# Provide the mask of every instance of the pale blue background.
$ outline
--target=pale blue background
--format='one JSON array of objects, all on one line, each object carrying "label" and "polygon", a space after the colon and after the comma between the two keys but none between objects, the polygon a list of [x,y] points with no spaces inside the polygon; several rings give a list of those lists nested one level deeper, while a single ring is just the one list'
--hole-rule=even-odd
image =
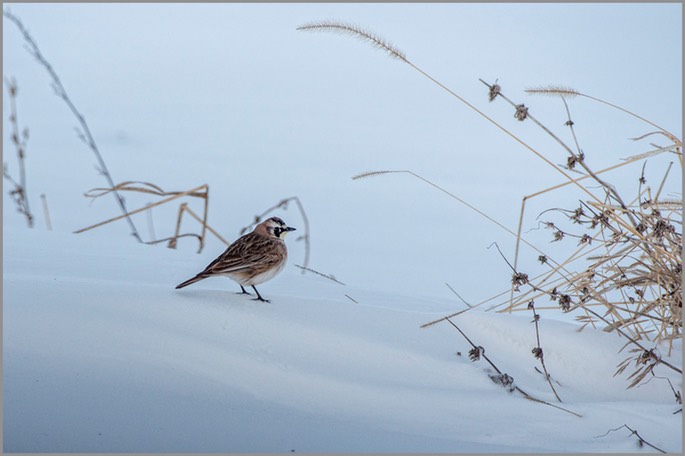
[{"label": "pale blue background", "polygon": [[[409,176],[389,176],[353,182],[349,177],[373,169],[408,169],[423,175],[515,230],[522,197],[563,181],[560,175],[466,107],[406,65],[354,38],[326,33],[299,33],[295,28],[312,20],[335,19],[366,26],[404,51],[411,61],[478,107],[556,163],[565,163],[567,154],[529,122],[514,121],[511,108],[503,102],[487,103],[487,90],[477,79],[498,80],[507,96],[530,107],[532,113],[570,143],[563,106],[558,99],[526,96],[525,88],[558,83],[624,106],[680,136],[682,119],[681,4],[74,4],[6,4],[27,26],[88,121],[116,182],[134,180],[150,181],[168,190],[185,190],[208,182],[211,190],[210,223],[230,240],[258,213],[287,196],[298,195],[307,209],[312,231],[311,267],[355,285],[429,295],[447,295],[446,281],[474,303],[508,286],[510,270],[489,245],[496,240],[510,259],[513,255],[513,238],[463,206]],[[95,171],[93,154],[75,137],[75,120],[52,91],[46,73],[28,54],[14,25],[4,20],[3,75],[18,79],[20,122],[31,130],[27,161],[29,186],[39,230],[44,228],[37,195],[46,193],[56,230],[72,231],[118,214],[111,197],[90,203],[82,193],[106,183]],[[589,164],[596,170],[652,148],[647,141],[635,143],[629,140],[655,128],[584,98],[570,103],[579,138]],[[575,207],[580,194],[568,190],[531,201],[524,229],[536,228],[535,216],[547,207]],[[156,237],[168,236],[175,219],[175,209],[154,211]],[[632,198],[636,190],[641,162],[624,175],[611,177]],[[648,163],[648,182],[656,186],[673,154]],[[24,223],[5,196],[5,223]],[[552,249],[549,231],[532,233],[543,249]],[[7,133],[2,136],[6,163],[16,166]],[[302,263],[302,243],[291,242],[292,263]],[[122,222],[103,228],[125,239],[128,227]],[[209,261],[224,248],[213,239],[204,254]],[[680,199],[679,167],[667,194]],[[294,207],[283,216],[293,225],[303,227]],[[152,199],[130,195],[129,207],[139,207]],[[137,219],[141,233],[150,238],[147,218]],[[193,240],[180,246],[186,256],[195,251]],[[649,138],[660,145],[668,144],[662,137]],[[2,120],[7,130],[7,99]],[[533,264],[538,253],[527,253]]]}]

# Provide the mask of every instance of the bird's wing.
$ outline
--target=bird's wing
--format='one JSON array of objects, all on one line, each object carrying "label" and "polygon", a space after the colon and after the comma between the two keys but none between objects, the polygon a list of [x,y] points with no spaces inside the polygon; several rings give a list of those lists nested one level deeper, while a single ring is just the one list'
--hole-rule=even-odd
[{"label": "bird's wing", "polygon": [[272,249],[269,244],[276,242],[259,234],[254,233],[250,233],[237,240],[226,249],[223,253],[207,266],[201,275],[210,275],[230,273],[251,269],[257,266],[262,266],[266,263],[275,262],[272,257]]}]

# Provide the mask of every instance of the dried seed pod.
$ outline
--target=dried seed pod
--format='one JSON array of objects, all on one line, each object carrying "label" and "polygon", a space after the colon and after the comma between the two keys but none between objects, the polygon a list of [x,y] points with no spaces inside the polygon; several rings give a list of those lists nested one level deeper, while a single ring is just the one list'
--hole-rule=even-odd
[{"label": "dried seed pod", "polygon": [[469,352],[469,359],[473,362],[480,360],[481,356],[485,353],[485,349],[481,346],[477,346],[479,347],[472,348]]},{"label": "dried seed pod", "polygon": [[528,108],[523,104],[521,104],[516,106],[516,111],[514,115],[515,118],[520,121],[524,121],[527,118],[528,114]]},{"label": "dried seed pod", "polygon": [[559,298],[559,305],[562,310],[562,311],[566,312],[570,310],[571,305],[572,301],[570,296],[566,294],[562,294]]},{"label": "dried seed pod", "polygon": [[497,84],[495,83],[494,85],[490,86],[488,96],[489,102],[495,101],[493,100],[499,95],[501,91],[501,87]]},{"label": "dried seed pod", "polygon": [[512,283],[516,286],[524,285],[528,283],[529,281],[528,274],[518,272],[513,274],[512,279]]}]

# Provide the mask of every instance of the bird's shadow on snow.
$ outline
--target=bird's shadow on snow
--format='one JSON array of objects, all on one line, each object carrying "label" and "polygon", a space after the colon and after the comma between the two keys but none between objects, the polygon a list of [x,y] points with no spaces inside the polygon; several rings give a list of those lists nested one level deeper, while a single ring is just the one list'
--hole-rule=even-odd
[{"label": "bird's shadow on snow", "polygon": [[215,289],[199,289],[181,290],[173,290],[174,295],[186,303],[201,305],[209,305],[212,307],[240,307],[238,308],[267,306],[272,303],[257,301],[255,293],[244,294],[239,291],[234,291]]}]

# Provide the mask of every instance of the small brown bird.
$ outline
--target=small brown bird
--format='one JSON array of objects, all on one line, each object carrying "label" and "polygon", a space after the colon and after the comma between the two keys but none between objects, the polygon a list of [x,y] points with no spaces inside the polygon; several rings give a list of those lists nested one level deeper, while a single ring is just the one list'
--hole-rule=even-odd
[{"label": "small brown bird", "polygon": [[243,294],[249,294],[243,286],[251,286],[257,295],[256,300],[267,302],[260,294],[255,286],[271,279],[279,273],[285,265],[287,260],[287,251],[284,239],[286,234],[296,229],[286,225],[284,221],[277,217],[271,217],[256,226],[252,232],[241,237],[234,242],[218,257],[213,261],[200,273],[176,286],[179,289],[209,277],[218,276],[227,276],[239,284]]}]

